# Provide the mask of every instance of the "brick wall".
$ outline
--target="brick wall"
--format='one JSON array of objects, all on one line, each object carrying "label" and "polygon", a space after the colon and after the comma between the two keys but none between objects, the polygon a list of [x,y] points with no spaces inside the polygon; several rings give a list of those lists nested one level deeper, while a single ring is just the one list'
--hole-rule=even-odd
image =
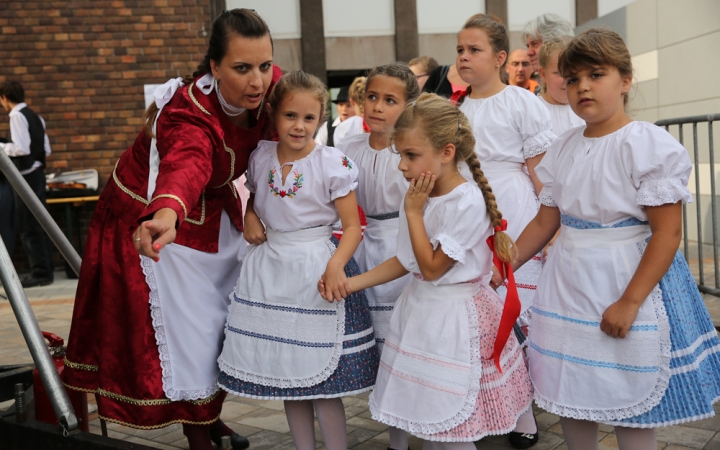
[{"label": "brick wall", "polygon": [[[48,160],[48,172],[94,168],[100,173],[101,187],[105,184],[117,159],[131,144],[141,129],[144,104],[143,85],[160,83],[192,72],[205,54],[211,26],[211,0],[38,1],[28,0],[1,0],[0,5],[0,81],[17,80],[24,85],[27,103],[45,119],[53,153]],[[0,110],[0,137],[9,135],[7,116]],[[19,270],[23,272],[25,258],[16,254],[15,260]],[[64,223],[64,217],[53,210],[57,223]]]}]

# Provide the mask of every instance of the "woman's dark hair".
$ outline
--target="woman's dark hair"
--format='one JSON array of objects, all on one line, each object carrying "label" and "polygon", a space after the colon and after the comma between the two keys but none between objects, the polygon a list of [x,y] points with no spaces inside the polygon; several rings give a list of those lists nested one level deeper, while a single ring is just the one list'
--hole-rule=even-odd
[{"label": "woman's dark hair", "polygon": [[[227,53],[229,40],[234,34],[247,38],[260,38],[269,36],[273,46],[272,36],[266,22],[252,9],[238,8],[236,9],[223,11],[214,21],[207,51],[202,61],[193,74],[184,77],[183,82],[188,85],[196,78],[211,71],[210,61],[220,62]],[[152,127],[158,112],[157,106],[153,102],[144,114],[145,130],[147,135],[153,137]]]}]

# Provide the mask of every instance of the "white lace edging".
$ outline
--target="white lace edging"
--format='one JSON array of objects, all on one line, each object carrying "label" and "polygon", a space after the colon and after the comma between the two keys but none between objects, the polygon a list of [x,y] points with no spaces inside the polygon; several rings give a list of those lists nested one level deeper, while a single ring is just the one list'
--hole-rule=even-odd
[{"label": "white lace edging", "polygon": [[226,392],[242,397],[260,400],[302,400],[325,399],[336,398],[357,395],[372,390],[375,385],[353,391],[334,394],[324,394],[309,396],[288,397],[286,396],[259,396],[235,391],[219,383],[218,382],[219,387]]},{"label": "white lace edging", "polygon": [[435,251],[440,243],[442,246],[442,251],[450,258],[464,265],[466,251],[457,241],[445,233],[441,233],[430,240],[430,241],[433,248]]},{"label": "white lace edging", "polygon": [[475,296],[480,295],[480,290],[465,301],[469,326],[470,348],[470,369],[468,392],[465,397],[462,407],[454,416],[441,422],[432,423],[411,421],[379,410],[372,394],[369,399],[369,406],[373,419],[387,425],[402,429],[412,434],[433,435],[449,431],[465,423],[474,412],[480,389],[480,381],[482,374],[482,362],[480,354],[480,328],[477,309],[474,300]]},{"label": "white lace edging", "polygon": [[171,366],[169,352],[164,328],[160,301],[157,283],[152,265],[152,260],[144,256],[140,256],[142,269],[145,276],[146,282],[150,290],[149,303],[153,327],[155,331],[156,344],[157,344],[162,372],[162,379],[163,389],[167,398],[173,401],[190,401],[208,398],[218,391],[218,386],[214,385],[204,388],[190,391],[186,390],[175,390],[173,386]]},{"label": "white lace edging", "polygon": [[540,193],[538,197],[539,202],[543,205],[550,207],[558,207],[554,200],[551,193],[551,188],[548,186],[543,186]]},{"label": "white lace edging", "polygon": [[531,137],[525,140],[523,146],[523,155],[526,160],[545,153],[550,147],[552,143],[557,137],[552,131],[546,130]]},{"label": "white lace edging", "polygon": [[331,191],[331,200],[334,201],[338,198],[341,198],[346,196],[357,188],[359,184],[357,180],[349,185],[339,189]]},{"label": "white lace edging", "polygon": [[643,206],[658,206],[666,204],[673,204],[680,201],[684,204],[693,202],[693,196],[680,179],[674,178],[665,178],[661,179],[641,181],[639,190],[636,195],[636,204]]},{"label": "white lace edging", "polygon": [[[621,426],[631,428],[654,428],[678,425],[695,421],[702,420],[713,417],[717,414],[713,411],[701,415],[690,417],[682,418],[670,421],[655,423],[640,424],[624,422],[603,422],[606,424],[616,426]],[[711,403],[715,403],[720,400],[720,397],[716,397]]]},{"label": "white lace edging", "polygon": [[495,430],[491,430],[475,435],[463,437],[439,437],[435,435],[428,435],[416,434],[417,437],[428,441],[439,442],[476,442],[487,436],[492,436],[505,435],[515,430],[517,426],[517,422],[521,416],[527,412],[532,406],[532,398],[528,403],[528,405],[517,414],[514,425],[505,429]]},{"label": "white lace edging", "polygon": [[[539,407],[553,414],[570,418],[605,423],[626,419],[646,413],[659,404],[662,400],[669,385],[671,374],[670,368],[671,352],[670,327],[659,286],[655,286],[649,297],[653,304],[658,322],[659,350],[659,359],[658,363],[659,369],[657,380],[653,389],[645,399],[634,405],[623,408],[604,408],[592,409],[573,407],[558,404],[535,391],[535,401]],[[621,426],[633,426],[623,422]],[[638,246],[640,253],[645,249]]]}]

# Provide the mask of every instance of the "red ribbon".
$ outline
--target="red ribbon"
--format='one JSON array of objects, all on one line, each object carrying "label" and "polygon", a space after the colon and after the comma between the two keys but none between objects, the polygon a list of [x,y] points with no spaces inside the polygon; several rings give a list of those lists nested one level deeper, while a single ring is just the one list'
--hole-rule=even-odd
[{"label": "red ribbon", "polygon": [[453,92],[450,98],[451,103],[455,106],[457,106],[459,101],[461,100],[468,95],[468,91],[466,90],[460,90],[456,91],[453,91]]},{"label": "red ribbon", "polygon": [[[501,275],[505,275],[508,281],[507,286],[507,292],[503,310],[492,354],[489,359],[493,359],[498,370],[502,373],[500,365],[500,360],[501,354],[517,320],[520,314],[521,306],[511,263],[504,262],[500,259],[495,250],[495,236],[494,234],[487,238],[487,243],[493,254],[493,262],[496,268],[500,271]],[[503,218],[500,226],[495,227],[494,231],[505,231],[507,228],[507,221]]]},{"label": "red ribbon", "polygon": [[363,118],[363,129],[364,133],[370,133],[371,131],[370,127],[369,126],[365,121]]}]

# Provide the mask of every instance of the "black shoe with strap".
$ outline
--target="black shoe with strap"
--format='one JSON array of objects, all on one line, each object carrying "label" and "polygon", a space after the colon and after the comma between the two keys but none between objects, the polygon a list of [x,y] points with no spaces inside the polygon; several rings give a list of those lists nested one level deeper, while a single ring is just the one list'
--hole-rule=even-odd
[{"label": "black shoe with strap", "polygon": [[[250,444],[247,438],[233,431],[230,436],[231,448],[234,450],[243,450],[248,448]],[[219,420],[210,426],[210,434],[212,442],[219,448],[222,448],[222,439],[223,435],[221,433],[222,426],[225,425]]]},{"label": "black shoe with strap", "polygon": [[33,276],[29,276],[22,279],[21,282],[23,288],[27,288],[39,286],[43,286],[52,284],[54,280],[52,276],[45,278],[40,278]]},{"label": "black shoe with strap", "polygon": [[531,447],[535,445],[539,440],[539,432],[529,433],[509,432],[509,440],[512,446],[517,449],[526,449]]}]

